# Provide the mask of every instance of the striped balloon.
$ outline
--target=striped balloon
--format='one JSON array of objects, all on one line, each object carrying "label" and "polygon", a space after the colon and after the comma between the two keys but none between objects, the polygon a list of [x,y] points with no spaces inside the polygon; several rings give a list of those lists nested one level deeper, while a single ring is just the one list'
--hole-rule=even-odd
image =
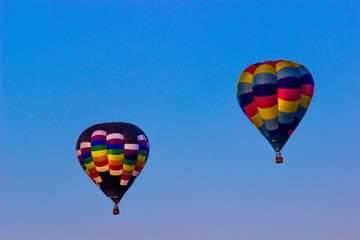
[{"label": "striped balloon", "polygon": [[142,170],[147,160],[149,153],[149,142],[144,132],[134,125],[128,123],[116,122],[97,124],[85,130],[78,139],[76,146],[76,151],[79,162],[83,169],[96,185],[103,191],[105,195],[113,200],[116,208],[119,202],[125,193],[133,183]]},{"label": "striped balloon", "polygon": [[304,116],[312,99],[314,88],[314,82],[310,72],[303,66],[293,61],[276,60],[278,61],[267,61],[251,65],[243,71],[239,79],[237,85],[237,98],[241,108],[249,119],[268,141],[279,155],[281,150]]}]

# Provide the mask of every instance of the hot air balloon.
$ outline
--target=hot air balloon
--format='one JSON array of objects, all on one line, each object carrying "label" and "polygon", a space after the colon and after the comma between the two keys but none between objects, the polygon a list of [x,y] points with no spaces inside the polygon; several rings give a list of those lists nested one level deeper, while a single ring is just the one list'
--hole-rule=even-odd
[{"label": "hot air balloon", "polygon": [[119,214],[118,204],[126,192],[143,169],[149,154],[149,143],[147,137],[143,131],[133,124],[120,122],[109,122],[95,125],[86,129],[79,137],[76,146],[77,157],[81,166],[90,178],[100,189],[108,197],[113,201],[115,205],[113,211],[114,216]]},{"label": "hot air balloon", "polygon": [[282,163],[283,159],[280,152],[283,147],[304,116],[312,99],[314,88],[314,82],[310,73],[305,67],[298,63],[290,61],[278,60],[276,61],[267,61],[251,65],[244,70],[240,76],[237,85],[237,99],[244,113],[271,145],[276,152],[276,163]]}]

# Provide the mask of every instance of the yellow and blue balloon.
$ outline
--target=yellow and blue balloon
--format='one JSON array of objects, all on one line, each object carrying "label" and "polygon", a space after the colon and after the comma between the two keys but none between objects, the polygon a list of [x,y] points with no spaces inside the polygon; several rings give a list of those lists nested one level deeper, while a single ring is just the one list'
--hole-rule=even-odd
[{"label": "yellow and blue balloon", "polygon": [[298,63],[290,61],[278,60],[276,61],[267,61],[251,65],[244,70],[239,79],[237,85],[237,98],[241,108],[249,119],[267,140],[272,146],[277,153],[276,162],[279,163],[283,162],[280,151],[283,147],[304,116],[311,102],[314,90],[314,82],[311,74],[305,67]]}]

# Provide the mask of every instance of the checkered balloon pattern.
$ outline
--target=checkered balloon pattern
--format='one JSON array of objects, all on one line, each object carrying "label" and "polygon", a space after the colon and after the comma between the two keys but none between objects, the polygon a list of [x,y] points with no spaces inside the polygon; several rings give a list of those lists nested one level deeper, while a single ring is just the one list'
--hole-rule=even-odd
[{"label": "checkered balloon pattern", "polygon": [[278,152],[281,150],[304,116],[311,102],[314,90],[314,81],[309,71],[303,65],[290,61],[279,60],[275,61],[267,61],[251,65],[244,70],[239,79],[237,85],[237,98],[241,108],[245,114],[272,146],[274,150]]},{"label": "checkered balloon pattern", "polygon": [[143,169],[147,161],[149,153],[149,143],[147,137],[143,131],[133,124],[118,122],[97,124],[85,130],[78,139],[76,146],[77,157],[81,166],[94,183],[103,191],[106,196],[111,198],[117,205],[125,193]]}]

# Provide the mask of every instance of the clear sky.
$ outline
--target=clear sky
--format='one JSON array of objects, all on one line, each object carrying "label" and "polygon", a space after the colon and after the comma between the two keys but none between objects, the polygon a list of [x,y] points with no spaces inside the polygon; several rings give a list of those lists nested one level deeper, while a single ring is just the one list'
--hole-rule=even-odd
[{"label": "clear sky", "polygon": [[[43,1],[3,0],[1,7],[1,238],[5,240],[121,239],[180,240],[217,239],[272,240],[355,240],[360,239],[360,150],[359,132],[360,1],[337,1],[155,1]],[[275,154],[270,145],[243,114],[236,99],[236,83],[241,73],[249,64],[278,58],[298,62],[309,68],[315,82],[315,93],[307,114],[283,149],[284,164],[274,163]],[[76,158],[75,145],[80,132],[93,124],[111,121],[130,122],[140,127],[150,139],[150,155],[144,170],[120,204],[120,215],[112,216],[112,204],[84,173]]]}]

